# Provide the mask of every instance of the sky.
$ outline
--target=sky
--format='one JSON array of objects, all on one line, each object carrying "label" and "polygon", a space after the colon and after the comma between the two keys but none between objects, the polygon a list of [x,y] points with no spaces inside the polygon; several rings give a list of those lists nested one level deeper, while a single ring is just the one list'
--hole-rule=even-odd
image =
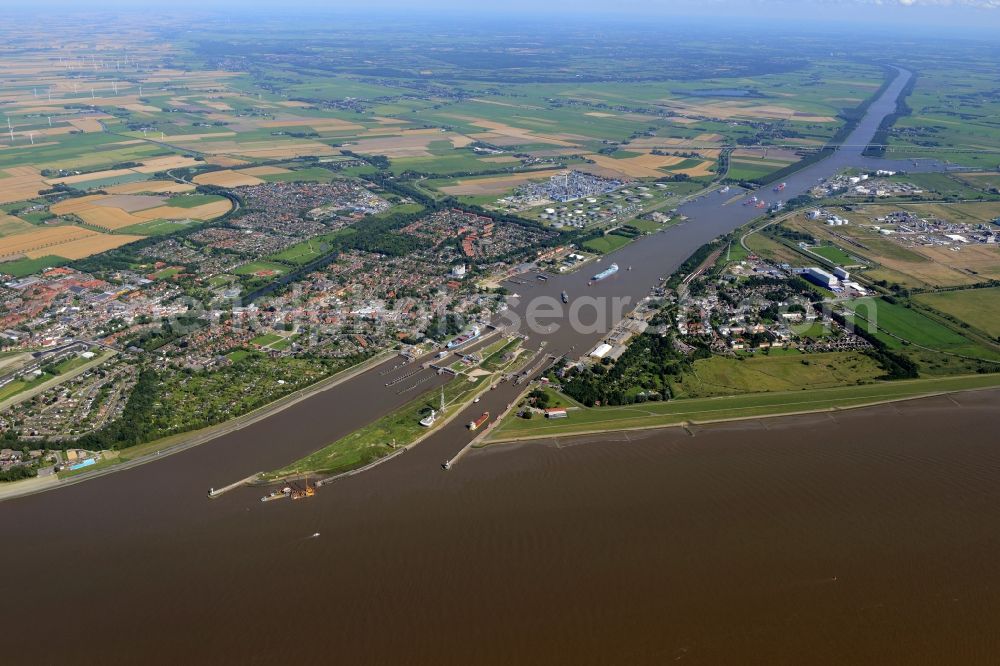
[{"label": "sky", "polygon": [[300,11],[391,11],[403,14],[427,14],[445,12],[456,15],[493,14],[510,16],[561,15],[579,19],[591,15],[613,16],[626,20],[631,17],[638,19],[681,17],[771,18],[783,21],[827,21],[910,25],[991,28],[1000,29],[1000,0],[503,0],[499,2],[471,2],[467,0],[366,0],[362,3],[352,0],[224,0],[6,0],[2,3],[38,10],[102,9],[174,12],[180,9],[239,11],[243,14],[253,10]]}]

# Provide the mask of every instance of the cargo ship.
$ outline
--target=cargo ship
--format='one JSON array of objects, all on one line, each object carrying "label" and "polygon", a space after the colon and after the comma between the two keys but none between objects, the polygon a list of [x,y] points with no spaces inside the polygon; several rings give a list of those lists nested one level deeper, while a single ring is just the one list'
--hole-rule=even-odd
[{"label": "cargo ship", "polygon": [[561,294],[561,299],[562,303],[567,304],[569,299],[568,300],[568,295],[566,291],[562,291]]},{"label": "cargo ship", "polygon": [[616,263],[612,263],[608,268],[592,277],[592,281],[595,282],[603,280],[615,274],[619,271],[619,267]]},{"label": "cargo ship", "polygon": [[455,338],[446,345],[449,350],[460,346],[477,338],[480,334],[480,328],[477,326],[472,326],[468,332],[462,334]]},{"label": "cargo ship", "polygon": [[478,429],[488,421],[490,417],[490,413],[488,411],[483,413],[480,417],[472,421],[467,424],[468,429],[474,431]]}]

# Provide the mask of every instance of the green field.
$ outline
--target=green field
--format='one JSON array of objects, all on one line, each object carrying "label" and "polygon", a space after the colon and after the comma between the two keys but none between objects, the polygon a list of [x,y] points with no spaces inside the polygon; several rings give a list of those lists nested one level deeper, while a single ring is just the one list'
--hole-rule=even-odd
[{"label": "green field", "polygon": [[33,230],[34,226],[27,221],[15,218],[10,218],[0,222],[0,237],[11,235]]},{"label": "green field", "polygon": [[265,272],[270,271],[279,275],[288,271],[288,267],[274,262],[260,261],[254,261],[239,267],[233,272],[239,275],[253,275],[259,272]]},{"label": "green field", "polygon": [[167,200],[166,205],[173,207],[186,208],[191,208],[223,200],[225,197],[213,195],[195,194],[180,194],[174,196]]},{"label": "green field", "polygon": [[809,251],[826,259],[839,266],[851,266],[860,263],[857,259],[836,246],[832,245],[823,245],[809,248]]},{"label": "green field", "polygon": [[[306,240],[291,246],[280,252],[270,256],[268,260],[280,262],[296,266],[304,265],[323,256],[331,251],[334,240],[355,234],[358,231],[351,226],[334,232]],[[416,210],[420,210],[421,206],[416,206]],[[405,205],[398,208],[405,208]]]},{"label": "green field", "polygon": [[197,220],[153,220],[133,225],[116,230],[116,233],[134,235],[153,236],[170,234],[197,225],[202,224],[202,222]]},{"label": "green field", "polygon": [[280,335],[269,333],[257,337],[251,340],[251,343],[260,346],[269,346],[283,339]]},{"label": "green field", "polygon": [[851,407],[947,392],[1000,387],[1000,373],[992,374],[875,383],[862,386],[850,386],[722,397],[686,399],[624,407],[583,408],[571,410],[569,418],[556,421],[536,419],[529,420],[509,418],[490,436],[489,441],[502,441],[515,438],[562,436],[576,433],[601,432],[637,428],[650,428],[689,423],[702,423],[721,420],[739,419]]},{"label": "green field", "polygon": [[915,300],[951,316],[976,328],[995,338],[1000,339],[1000,287],[921,294],[916,296]]},{"label": "green field", "polygon": [[[960,334],[912,309],[899,304],[892,304],[881,299],[874,301],[865,299],[845,303],[845,307],[852,311],[856,309],[859,314],[870,322],[877,324],[879,331],[875,334],[891,348],[899,349],[904,347],[904,343],[893,335],[910,342],[937,350],[976,356],[982,355],[985,350]],[[875,303],[874,311],[869,311],[865,304]],[[864,322],[859,322],[859,327],[865,327]]]},{"label": "green field", "polygon": [[601,237],[586,241],[581,245],[585,248],[598,253],[606,254],[614,251],[629,243],[633,239],[615,234],[608,234]]},{"label": "green field", "polygon": [[671,385],[676,398],[691,398],[773,391],[786,391],[798,389],[811,389],[869,382],[885,374],[874,360],[859,352],[838,352],[803,354],[794,351],[789,354],[756,354],[741,360],[719,356],[695,361],[691,372],[682,376],[682,381]]},{"label": "green field", "polygon": [[33,259],[22,259],[0,263],[0,274],[7,274],[16,277],[24,277],[48,268],[57,267],[70,262],[66,259],[53,255],[48,255]]}]

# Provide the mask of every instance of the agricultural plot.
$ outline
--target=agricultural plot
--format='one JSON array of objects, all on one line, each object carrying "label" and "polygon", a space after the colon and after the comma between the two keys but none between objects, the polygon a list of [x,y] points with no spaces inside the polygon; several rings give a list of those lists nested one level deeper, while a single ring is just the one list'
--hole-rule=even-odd
[{"label": "agricultural plot", "polygon": [[43,252],[35,257],[55,253],[55,248],[67,243],[100,235],[95,231],[72,225],[41,228],[25,233],[0,238],[0,257],[5,257],[23,255],[33,252]]},{"label": "agricultural plot", "polygon": [[629,243],[632,239],[628,237],[612,233],[583,242],[583,247],[589,250],[600,253],[605,254],[612,252],[620,248]]},{"label": "agricultural plot", "polygon": [[[911,308],[881,300],[866,300],[845,302],[845,308],[850,312],[856,312],[862,319],[856,320],[859,328],[870,330],[891,348],[902,349],[906,347],[906,342],[936,350],[977,357],[987,357],[996,356],[957,332]],[[875,331],[864,321],[877,326],[879,330]]]},{"label": "agricultural plot", "polygon": [[885,373],[874,360],[859,352],[831,352],[811,354],[766,355],[762,354],[740,359],[715,356],[695,361],[691,372],[684,375],[682,380],[671,386],[676,397],[706,397],[758,392],[824,388],[872,381]]},{"label": "agricultural plot", "polygon": [[843,267],[857,265],[859,262],[857,258],[847,253],[839,247],[834,245],[825,245],[810,247],[809,251],[822,257],[833,263]]},{"label": "agricultural plot", "polygon": [[198,175],[192,180],[196,183],[206,185],[214,185],[220,187],[232,188],[243,186],[258,185],[264,181],[254,176],[248,174],[230,170],[221,170]]},{"label": "agricultural plot", "polygon": [[972,326],[995,338],[1000,340],[1000,287],[920,294],[914,297],[916,301],[955,318]]},{"label": "agricultural plot", "polygon": [[39,258],[52,254],[72,260],[79,259],[104,252],[141,239],[143,236],[120,234],[97,234],[86,237],[32,250],[25,252],[26,256],[30,258]]}]

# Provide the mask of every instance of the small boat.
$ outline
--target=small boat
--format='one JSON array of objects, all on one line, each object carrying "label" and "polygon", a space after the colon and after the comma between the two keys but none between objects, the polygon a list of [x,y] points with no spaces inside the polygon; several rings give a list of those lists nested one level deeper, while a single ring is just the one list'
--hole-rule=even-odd
[{"label": "small boat", "polygon": [[307,480],[305,488],[302,490],[292,490],[290,496],[292,500],[295,500],[312,497],[316,494],[315,486],[311,485]]},{"label": "small boat", "polygon": [[442,468],[445,470],[449,470],[451,466],[451,461],[449,460],[445,460],[442,464]]},{"label": "small boat", "polygon": [[468,423],[467,426],[468,429],[474,431],[478,429],[489,420],[490,414],[488,411],[483,413],[480,417]]},{"label": "small boat", "polygon": [[436,420],[437,416],[437,411],[432,409],[429,415],[420,420],[419,424],[424,427],[429,427],[433,426]]},{"label": "small boat", "polygon": [[276,490],[269,494],[265,496],[261,497],[261,502],[268,502],[289,497],[292,491],[290,487],[286,487],[279,490]]}]

